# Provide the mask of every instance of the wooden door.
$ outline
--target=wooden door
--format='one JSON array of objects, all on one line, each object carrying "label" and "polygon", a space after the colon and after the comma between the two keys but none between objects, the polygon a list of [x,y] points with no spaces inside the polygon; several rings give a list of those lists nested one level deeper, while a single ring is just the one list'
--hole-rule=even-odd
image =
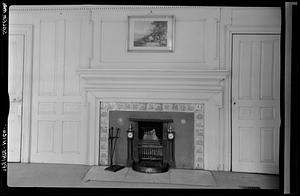
[{"label": "wooden door", "polygon": [[8,89],[10,101],[10,109],[8,119],[8,162],[20,162],[21,158],[21,146],[22,108],[23,98],[22,94],[23,90],[23,76],[24,54],[24,35],[9,35],[9,56],[8,79]]},{"label": "wooden door", "polygon": [[279,159],[279,137],[280,115],[280,35],[233,35],[232,76],[232,171],[260,173],[264,173],[279,174],[279,169],[278,165]]}]

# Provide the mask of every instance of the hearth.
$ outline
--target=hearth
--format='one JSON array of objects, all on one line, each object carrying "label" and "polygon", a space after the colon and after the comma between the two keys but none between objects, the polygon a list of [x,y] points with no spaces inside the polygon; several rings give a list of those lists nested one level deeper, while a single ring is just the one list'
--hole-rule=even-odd
[{"label": "hearth", "polygon": [[137,171],[149,173],[157,173],[164,172],[168,171],[169,167],[175,167],[174,150],[174,133],[172,129],[172,119],[149,119],[133,118],[129,118],[130,122],[130,126],[128,132],[128,166],[132,166],[133,169]]}]

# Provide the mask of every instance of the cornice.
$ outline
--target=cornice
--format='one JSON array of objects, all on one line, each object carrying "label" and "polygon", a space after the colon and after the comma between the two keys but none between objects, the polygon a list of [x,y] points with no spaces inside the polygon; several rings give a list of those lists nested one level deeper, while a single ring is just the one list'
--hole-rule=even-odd
[{"label": "cornice", "polygon": [[118,10],[139,9],[166,9],[191,8],[198,8],[201,6],[159,6],[129,5],[59,5],[35,6],[28,6],[22,5],[14,6],[12,5],[9,9],[9,11],[60,11],[79,11],[100,10]]}]

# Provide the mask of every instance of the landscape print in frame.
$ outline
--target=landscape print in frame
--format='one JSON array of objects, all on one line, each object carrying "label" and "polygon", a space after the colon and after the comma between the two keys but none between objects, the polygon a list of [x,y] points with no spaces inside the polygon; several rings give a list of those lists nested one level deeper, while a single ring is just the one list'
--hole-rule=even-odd
[{"label": "landscape print in frame", "polygon": [[128,16],[128,21],[129,25],[128,30],[129,35],[128,38],[128,51],[149,51],[168,52],[172,52],[174,47],[174,24],[175,16]]}]

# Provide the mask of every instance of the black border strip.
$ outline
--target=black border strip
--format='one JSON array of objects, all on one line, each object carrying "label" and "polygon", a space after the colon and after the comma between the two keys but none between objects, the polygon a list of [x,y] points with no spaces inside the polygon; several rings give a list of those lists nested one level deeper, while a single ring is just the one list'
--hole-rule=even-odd
[{"label": "black border strip", "polygon": [[[283,194],[284,180],[283,178],[284,170],[283,162],[284,163],[284,120],[285,109],[284,98],[285,94],[284,90],[285,80],[285,70],[284,72],[285,64],[285,0],[273,1],[275,0],[265,0],[261,1],[257,0],[240,1],[226,0],[209,0],[197,1],[195,0],[191,2],[185,1],[180,3],[169,0],[157,2],[158,1],[147,1],[145,0],[137,2],[128,2],[124,1],[120,2],[102,1],[87,1],[83,2],[79,0],[75,0],[71,2],[50,0],[38,1],[40,2],[31,1],[17,2],[19,1],[1,2],[7,4],[8,6],[13,5],[67,5],[76,4],[113,5],[164,5],[201,6],[224,6],[233,7],[237,6],[244,7],[281,7],[281,69],[280,92],[281,99],[280,104],[281,125],[280,130],[280,159],[279,163],[280,171],[280,193]],[[31,192],[35,193],[40,192],[45,192],[49,194],[68,192],[68,193],[75,192],[79,194],[87,191],[91,194],[108,193],[109,191],[111,195],[117,191],[113,189],[104,189],[100,190],[96,188],[83,189],[79,188],[74,189],[72,188],[38,188],[34,187],[24,188],[17,188],[7,187],[7,173],[1,169],[1,192]],[[278,194],[278,191],[254,190],[226,190],[202,190],[201,192],[210,195],[238,195],[247,193],[251,195],[259,193],[265,193]],[[8,35],[1,35],[1,65],[8,65]],[[3,86],[5,86],[1,92],[2,94],[1,98],[5,98],[8,103],[7,82],[7,66],[1,66],[1,77]],[[147,190],[150,194],[157,193],[162,193],[179,194],[177,193],[190,194],[193,192],[197,192],[200,190]],[[145,194],[145,189],[137,189],[133,191],[132,189],[120,189],[117,192],[133,195],[138,195],[133,193],[141,193]],[[2,109],[1,109],[5,116],[9,114]],[[2,136],[1,138],[1,142],[6,138]],[[2,113],[1,115],[1,123],[4,122],[2,120]],[[2,123],[0,128],[3,130]],[[2,145],[2,149],[6,146]],[[8,11],[7,16],[8,18]]]}]

